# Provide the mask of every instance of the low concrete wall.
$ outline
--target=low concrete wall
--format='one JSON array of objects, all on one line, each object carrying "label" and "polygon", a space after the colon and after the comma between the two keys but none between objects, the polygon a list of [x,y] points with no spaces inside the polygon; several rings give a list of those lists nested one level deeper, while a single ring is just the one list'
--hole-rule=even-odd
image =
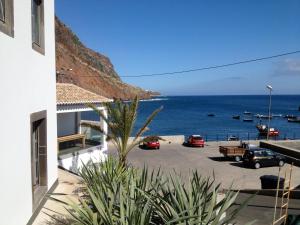
[{"label": "low concrete wall", "polygon": [[[159,142],[163,145],[164,144],[183,144],[185,141],[185,136],[183,135],[172,135],[168,136],[159,136],[162,138],[167,141],[163,141]],[[217,145],[232,146],[239,145],[240,143],[240,141],[208,141],[207,140],[206,145],[216,144]],[[250,141],[246,141],[246,143],[253,144],[258,146],[259,145],[259,141],[257,140],[248,140]],[[131,137],[129,140],[130,143],[132,141],[134,137]],[[112,143],[110,142],[107,143],[110,145],[112,145]]]},{"label": "low concrete wall", "polygon": [[165,140],[167,141],[161,141],[161,144],[175,144],[173,143],[179,144],[183,144],[183,143],[185,140],[185,136],[183,135],[175,135],[171,136],[159,136]]},{"label": "low concrete wall", "polygon": [[[165,140],[166,141],[160,141],[160,144],[164,145],[165,144],[183,144],[185,140],[185,136],[183,135],[174,135],[170,136],[158,136]],[[133,141],[134,137],[130,137],[129,142],[129,143]],[[112,145],[112,143],[110,142],[107,144]],[[145,137],[141,137],[140,139],[141,139]]]},{"label": "low concrete wall", "polygon": [[90,162],[96,163],[105,161],[107,158],[107,150],[104,149],[100,146],[96,146],[90,148],[81,150],[76,152],[70,153],[63,155],[58,156],[58,165],[63,168],[74,173],[78,173],[81,168],[82,168],[83,164],[86,164]]},{"label": "low concrete wall", "polygon": [[[276,194],[277,190],[275,189],[256,189],[258,190],[250,189],[246,189],[244,190],[234,190],[232,191],[243,193],[259,195],[269,196],[276,197]],[[295,189],[290,191],[290,199],[300,199],[300,191],[299,189]],[[278,197],[281,197],[282,195],[282,189],[280,189],[278,195]]]},{"label": "low concrete wall", "polygon": [[260,144],[261,147],[267,148],[284,155],[292,161],[297,165],[300,165],[300,150],[283,145],[286,143],[290,143],[293,141],[288,141],[284,142],[282,141],[278,142],[270,141],[261,141]]}]

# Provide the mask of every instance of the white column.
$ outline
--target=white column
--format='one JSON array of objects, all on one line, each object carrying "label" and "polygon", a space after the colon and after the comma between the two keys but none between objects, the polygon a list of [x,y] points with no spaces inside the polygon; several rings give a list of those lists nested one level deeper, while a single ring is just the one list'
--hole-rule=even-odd
[{"label": "white column", "polygon": [[[103,118],[100,118],[100,122],[102,130],[103,130],[102,141],[102,145],[105,151],[106,150],[107,150],[107,136],[104,134],[107,134],[108,130],[108,128],[107,124]],[[102,110],[102,114],[106,117],[104,118],[107,118],[107,110],[105,108]]]},{"label": "white column", "polygon": [[81,112],[77,112],[77,125],[76,123],[78,133],[81,134],[82,133],[81,120]]}]

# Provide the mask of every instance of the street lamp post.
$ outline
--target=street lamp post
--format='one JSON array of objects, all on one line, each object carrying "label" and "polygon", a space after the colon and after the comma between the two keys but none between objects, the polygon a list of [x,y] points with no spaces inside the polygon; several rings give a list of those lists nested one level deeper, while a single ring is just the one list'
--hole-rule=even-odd
[{"label": "street lamp post", "polygon": [[268,90],[269,88],[269,109],[268,120],[267,135],[267,140],[269,140],[270,125],[271,115],[271,111],[272,95],[272,91],[273,89],[271,85],[268,85],[266,86]]}]

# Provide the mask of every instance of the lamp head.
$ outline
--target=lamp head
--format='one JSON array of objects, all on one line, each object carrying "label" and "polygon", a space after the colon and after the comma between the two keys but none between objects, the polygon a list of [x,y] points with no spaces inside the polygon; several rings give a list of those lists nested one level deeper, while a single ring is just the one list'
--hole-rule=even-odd
[{"label": "lamp head", "polygon": [[266,86],[268,90],[269,89],[271,92],[272,90],[273,89],[271,85],[268,85]]}]

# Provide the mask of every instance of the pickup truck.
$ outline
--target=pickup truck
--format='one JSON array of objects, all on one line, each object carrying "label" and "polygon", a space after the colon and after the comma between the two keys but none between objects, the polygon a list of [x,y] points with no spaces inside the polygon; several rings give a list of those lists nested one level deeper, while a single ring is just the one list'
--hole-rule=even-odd
[{"label": "pickup truck", "polygon": [[225,156],[223,157],[234,158],[238,163],[242,159],[244,155],[246,150],[248,149],[248,145],[244,143],[240,144],[242,145],[236,146],[219,146],[219,152]]}]

